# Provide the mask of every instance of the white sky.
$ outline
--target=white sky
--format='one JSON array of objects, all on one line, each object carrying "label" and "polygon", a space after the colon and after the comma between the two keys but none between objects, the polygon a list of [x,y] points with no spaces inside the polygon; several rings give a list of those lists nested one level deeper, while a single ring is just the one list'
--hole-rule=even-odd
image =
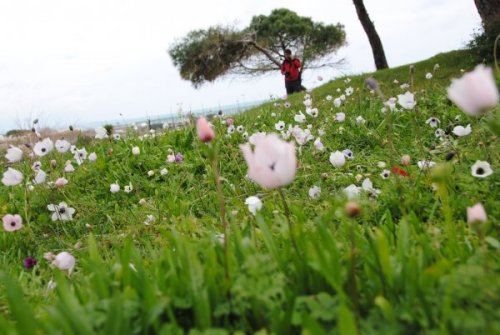
[{"label": "white sky", "polygon": [[[166,51],[174,40],[182,37],[191,30],[218,24],[236,23],[242,27],[248,24],[253,15],[268,14],[275,8],[285,7],[324,23],[343,23],[349,45],[339,50],[339,57],[346,57],[348,63],[342,73],[356,73],[374,70],[370,46],[350,0],[327,0],[315,1],[293,0],[221,0],[205,1],[185,0],[172,2],[164,0],[0,0],[0,133],[19,126],[20,121],[39,116],[46,125],[58,127],[82,124],[93,121],[118,119],[120,112],[126,117],[154,116],[175,111],[180,103],[184,110],[223,105],[268,98],[270,94],[284,95],[283,79],[279,72],[257,79],[229,78],[194,89],[189,82],[181,80]],[[365,4],[382,40],[390,67],[426,59],[437,53],[463,47],[481,21],[472,0],[365,0]],[[315,86],[317,73],[305,72],[305,86]],[[324,69],[319,73],[327,80],[339,74],[338,70]]]}]

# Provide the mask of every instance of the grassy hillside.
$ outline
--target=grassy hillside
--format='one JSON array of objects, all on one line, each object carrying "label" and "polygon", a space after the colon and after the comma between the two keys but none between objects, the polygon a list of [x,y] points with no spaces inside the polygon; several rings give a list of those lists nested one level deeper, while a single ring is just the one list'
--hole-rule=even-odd
[{"label": "grassy hillside", "polygon": [[[212,120],[217,138],[209,146],[198,141],[194,127],[140,137],[133,129],[120,139],[90,140],[81,136],[75,145],[97,156],[78,165],[72,154],[53,151],[43,157],[28,158],[28,147],[21,162],[0,161],[0,172],[10,167],[22,172],[25,180],[17,186],[0,186],[0,215],[20,214],[24,226],[15,232],[0,231],[0,334],[252,334],[491,334],[500,332],[500,271],[498,139],[487,126],[487,118],[470,119],[446,98],[446,91],[451,79],[475,67],[466,51],[454,51],[414,64],[413,87],[408,65],[374,73],[386,100],[409,91],[415,93],[416,107],[406,111],[398,105],[392,117],[393,136],[388,133],[387,115],[382,112],[383,101],[363,85],[368,74],[331,81],[311,92],[312,106],[319,110],[316,118],[305,113],[304,94],[292,95],[288,102],[274,101],[234,117],[234,126],[244,127],[229,134],[225,118]],[[298,168],[293,182],[280,190],[265,190],[247,178],[247,166],[239,147],[255,132],[277,133],[276,124],[283,120],[285,130],[298,124],[294,119],[301,110],[306,121],[298,126],[304,131],[309,126],[313,139],[297,147]],[[70,221],[53,221],[48,205],[64,202],[76,210]],[[467,223],[466,208],[482,202],[489,218],[485,223]],[[75,256],[76,266],[70,271],[57,269],[62,266],[45,253],[57,254],[65,251]],[[488,161],[494,173],[483,179],[471,175],[471,167],[477,161]],[[340,167],[333,166],[329,158],[331,153],[350,149],[353,157]],[[215,179],[220,174],[221,193],[225,206],[228,234],[224,233]],[[244,203],[249,196],[258,196],[264,205],[254,216]],[[47,175],[45,182],[34,185],[35,172],[31,166],[38,159]],[[472,133],[461,138],[453,134],[454,127],[471,125]],[[442,134],[440,139],[426,121],[437,117]],[[334,101],[352,87],[353,92],[336,108]],[[435,161],[436,167],[420,169],[418,161]],[[59,188],[53,183],[62,176],[69,182]],[[318,150],[313,142],[320,136],[325,150]],[[75,172],[64,172],[67,160],[72,161]],[[321,191],[314,199],[308,194],[315,185]],[[345,188],[359,192],[349,200]],[[337,113],[345,113],[345,122],[336,121]],[[410,157],[408,166],[400,163],[404,154]],[[120,191],[111,193],[111,184],[120,184]],[[175,162],[169,162],[168,155],[181,154]],[[217,170],[210,161],[215,154],[218,158]]]}]

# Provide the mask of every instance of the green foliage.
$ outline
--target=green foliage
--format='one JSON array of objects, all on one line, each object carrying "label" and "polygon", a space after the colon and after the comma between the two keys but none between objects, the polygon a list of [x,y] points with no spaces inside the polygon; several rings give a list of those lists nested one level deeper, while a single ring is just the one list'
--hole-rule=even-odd
[{"label": "green foliage", "polygon": [[[491,28],[487,31],[483,28],[478,30],[473,34],[473,38],[468,44],[475,57],[477,62],[483,62],[490,63],[494,61],[494,46],[495,40],[500,34],[500,19],[496,24],[492,24]],[[496,56],[497,60],[500,60],[500,46],[497,46],[497,51]]]},{"label": "green foliage", "polygon": [[12,129],[12,130],[7,131],[6,136],[13,136],[13,137],[17,136],[21,136],[25,135],[30,134],[31,131],[29,130],[16,129]]},{"label": "green foliage", "polygon": [[305,68],[326,65],[325,57],[330,55],[345,43],[345,33],[341,24],[329,25],[313,22],[310,18],[298,16],[295,12],[285,9],[276,9],[268,16],[262,15],[253,17],[249,27],[239,30],[233,27],[225,27],[217,26],[193,31],[169,48],[169,53],[182,78],[190,81],[196,88],[207,82],[211,82],[224,75],[233,74],[256,75],[279,69],[282,57],[286,48],[293,48],[302,58]]},{"label": "green foliage", "polygon": [[114,127],[112,124],[108,124],[104,125],[104,127],[106,130],[108,136],[112,136]]},{"label": "green foliage", "polygon": [[[284,190],[291,209],[298,254],[291,245],[289,228],[277,192],[262,189],[245,178],[247,170],[238,145],[246,141],[239,132],[228,137],[226,124],[213,118],[219,152],[220,172],[229,221],[227,276],[224,247],[219,238],[222,229],[218,213],[213,169],[209,163],[207,145],[197,141],[193,126],[141,138],[132,133],[118,141],[101,140],[78,144],[97,154],[97,162],[86,161],[71,174],[64,174],[61,168],[72,155],[53,152],[40,159],[46,167],[54,159],[58,167],[46,170],[50,182],[64,175],[70,181],[64,188],[42,185],[7,187],[0,185],[0,218],[7,213],[21,213],[25,227],[14,233],[0,232],[0,334],[409,334],[491,334],[500,333],[500,257],[498,172],[482,180],[470,176],[470,166],[477,160],[488,160],[495,170],[499,161],[498,140],[489,130],[485,121],[471,119],[449,103],[444,95],[451,78],[475,65],[469,52],[459,51],[439,55],[416,65],[413,91],[417,93],[418,111],[394,113],[394,132],[397,155],[410,154],[414,161],[406,168],[408,178],[392,174],[387,180],[380,177],[379,161],[390,162],[391,156],[385,141],[387,135],[380,101],[364,88],[365,75],[353,77],[347,85],[342,77],[312,91],[313,105],[320,110],[318,118],[307,118],[313,130],[322,129],[327,133],[321,138],[327,150],[320,152],[305,144],[298,152],[299,167],[295,181]],[[291,108],[269,103],[234,117],[235,125],[244,125],[249,134],[258,130],[273,132],[277,120],[293,123],[294,114],[303,109],[302,94],[290,98]],[[356,200],[362,209],[355,219],[346,215],[343,188],[350,184],[360,185],[355,175],[369,176],[381,193],[376,200],[364,193]],[[471,122],[474,131],[467,137],[450,137],[449,143],[440,143],[425,122],[431,116],[439,117],[443,129]],[[410,80],[407,66],[373,73],[387,97],[402,93],[394,79],[404,82]],[[71,276],[54,268],[43,257],[44,252],[70,251],[78,260]],[[77,210],[72,222],[52,222],[46,204],[64,201]],[[466,224],[466,207],[481,201],[490,217],[486,224]],[[330,151],[352,149],[356,157],[338,170],[327,161]],[[358,89],[337,110],[326,97],[350,86]],[[245,206],[245,197],[258,194],[265,206],[253,217]],[[446,165],[433,173],[418,168],[415,161],[424,157]],[[34,178],[30,160],[12,164],[30,180]],[[109,184],[134,185],[133,192],[109,193]],[[29,254],[39,260],[32,270],[23,269],[22,260]],[[165,163],[168,152],[184,154],[183,163]],[[306,191],[315,184],[323,189],[318,199],[310,199]],[[331,122],[339,109],[349,115],[344,123]],[[432,80],[424,79],[437,62],[440,66]],[[367,119],[364,125],[354,123],[357,114]],[[450,162],[444,158],[451,149],[457,153]],[[131,147],[139,146],[141,155],[131,155]],[[155,220],[144,223],[150,214]],[[167,167],[168,174],[158,173]]]}]

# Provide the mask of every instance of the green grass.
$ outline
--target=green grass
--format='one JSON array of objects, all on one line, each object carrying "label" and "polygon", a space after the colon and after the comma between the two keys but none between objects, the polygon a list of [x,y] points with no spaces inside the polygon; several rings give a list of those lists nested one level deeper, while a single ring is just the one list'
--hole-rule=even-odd
[{"label": "green grass", "polygon": [[[409,90],[416,93],[417,110],[393,114],[395,153],[389,147],[382,102],[363,86],[368,75],[353,76],[347,85],[341,77],[312,91],[313,106],[319,108],[319,118],[306,117],[315,137],[322,128],[325,151],[317,152],[310,141],[296,152],[300,166],[292,184],[284,188],[299,252],[294,250],[279,193],[263,189],[245,178],[247,167],[238,146],[246,141],[238,132],[227,138],[225,125],[215,120],[222,186],[230,225],[228,237],[228,277],[225,272],[224,247],[216,235],[223,232],[214,178],[206,145],[198,141],[193,126],[140,140],[132,131],[120,141],[78,141],[99,157],[95,163],[87,161],[72,174],[65,174],[70,183],[61,189],[37,184],[31,192],[22,185],[11,187],[0,186],[0,217],[7,213],[23,215],[24,228],[14,233],[0,232],[0,334],[322,334],[500,334],[500,276],[498,138],[490,131],[486,119],[472,120],[445,98],[450,79],[474,67],[470,53],[456,50],[415,64],[414,87]],[[257,131],[275,132],[274,124],[280,120],[294,125],[293,116],[302,109],[303,93],[290,97],[291,108],[275,107],[273,101],[235,117],[235,125],[243,125],[250,135]],[[360,216],[349,217],[343,209],[347,200],[342,190],[350,184],[361,185],[356,176],[369,177],[381,193],[376,199],[364,193],[356,200],[362,209]],[[410,82],[408,66],[373,73],[386,97],[404,93],[393,81]],[[70,251],[77,259],[75,271],[69,276],[43,260],[43,252]],[[448,136],[449,142],[442,144],[425,121],[433,115],[441,120],[440,127],[449,132],[456,125],[472,124],[472,133],[465,137]],[[41,160],[50,181],[63,176],[64,162],[73,156],[52,152]],[[74,220],[67,222],[52,222],[46,205],[63,201],[76,209]],[[393,173],[384,181],[378,162],[398,165],[403,153],[413,157],[405,178]],[[482,202],[490,218],[487,223],[471,225],[466,222],[466,207]],[[351,149],[355,157],[341,168],[334,168],[329,161],[331,151]],[[484,180],[471,176],[470,168],[476,160],[488,161],[495,172]],[[243,204],[247,196],[259,195],[264,208],[254,217]],[[343,107],[337,108],[325,96],[338,97],[348,86],[356,89]],[[111,182],[123,186],[131,182],[135,189],[129,194],[108,192]],[[31,161],[26,158],[13,166],[32,180]],[[426,158],[442,164],[435,169],[421,171],[415,163]],[[169,149],[184,154],[184,162],[170,164],[165,162]],[[308,189],[314,185],[322,187],[319,199],[309,199]],[[32,255],[39,263],[29,270],[23,268],[23,259]],[[342,110],[347,115],[345,123],[333,122],[333,116]],[[430,81],[424,78],[437,62],[441,66]],[[142,154],[133,157],[131,147],[139,146]],[[367,121],[363,126],[354,121],[359,114]],[[145,226],[146,215],[154,215],[154,222]],[[451,161],[444,159],[451,150],[456,154]],[[50,279],[57,283],[56,289],[48,289]],[[58,162],[55,168],[49,167],[51,158]],[[9,165],[2,158],[1,172]],[[159,175],[164,166],[169,174]]]}]

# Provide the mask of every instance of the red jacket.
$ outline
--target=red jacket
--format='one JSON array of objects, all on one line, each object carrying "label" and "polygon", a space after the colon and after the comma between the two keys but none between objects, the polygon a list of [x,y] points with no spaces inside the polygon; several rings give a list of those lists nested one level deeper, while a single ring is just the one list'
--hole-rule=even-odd
[{"label": "red jacket", "polygon": [[301,65],[300,61],[296,58],[295,58],[291,60],[289,60],[285,59],[282,64],[281,69],[281,73],[286,76],[285,77],[285,81],[294,81],[299,79],[299,69]]}]

